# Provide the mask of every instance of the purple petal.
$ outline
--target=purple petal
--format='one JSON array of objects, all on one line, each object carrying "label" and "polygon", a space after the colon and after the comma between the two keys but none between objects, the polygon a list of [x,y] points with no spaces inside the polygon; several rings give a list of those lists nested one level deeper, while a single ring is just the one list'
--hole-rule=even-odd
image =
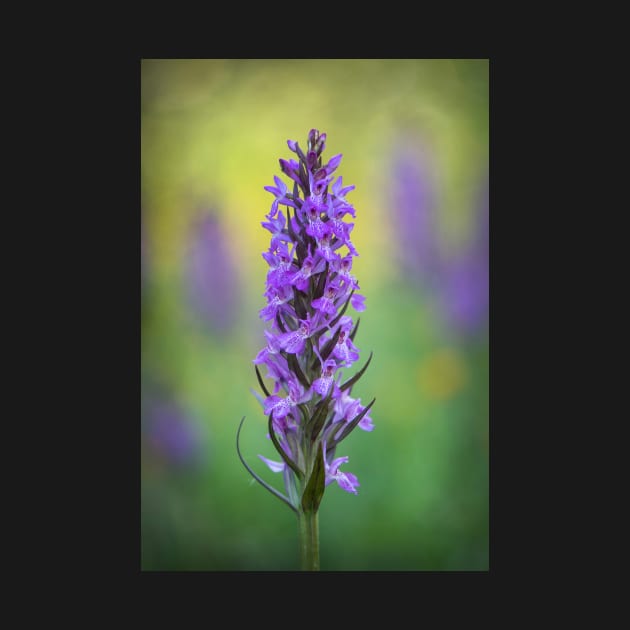
[{"label": "purple petal", "polygon": [[356,488],[360,485],[357,478],[354,474],[350,473],[340,473],[337,478],[337,482],[340,487],[344,490],[350,493],[358,494]]},{"label": "purple petal", "polygon": [[265,462],[272,472],[280,472],[284,470],[285,466],[284,462],[277,462],[269,459],[259,454],[258,457],[264,462]]},{"label": "purple petal", "polygon": [[365,297],[361,295],[354,293],[351,299],[351,304],[354,309],[359,312],[366,310],[365,301]]},{"label": "purple petal", "polygon": [[374,430],[374,425],[372,420],[368,413],[367,415],[362,418],[358,425],[361,429],[365,431],[370,432]]},{"label": "purple petal", "polygon": [[330,388],[332,382],[332,378],[323,378],[321,377],[312,382],[312,386],[313,390],[323,396],[327,395]]},{"label": "purple petal", "polygon": [[287,186],[286,185],[278,176],[274,176],[274,179],[281,195],[285,194],[287,190]]},{"label": "purple petal", "polygon": [[342,154],[337,154],[330,159],[327,165],[327,172],[329,173],[336,169],[339,165],[341,161],[342,157]]}]

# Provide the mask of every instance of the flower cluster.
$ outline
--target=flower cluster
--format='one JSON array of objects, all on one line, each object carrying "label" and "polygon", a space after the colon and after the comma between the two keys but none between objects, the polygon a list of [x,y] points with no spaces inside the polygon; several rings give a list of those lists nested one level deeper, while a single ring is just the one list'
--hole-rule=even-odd
[{"label": "flower cluster", "polygon": [[391,185],[387,187],[389,204],[394,208],[393,223],[396,228],[396,238],[400,245],[397,252],[402,273],[407,284],[415,285],[434,300],[441,312],[444,322],[451,331],[465,338],[474,336],[487,330],[489,295],[488,249],[489,245],[489,220],[487,171],[482,179],[481,194],[473,215],[473,229],[470,240],[452,252],[440,244],[441,238],[438,220],[440,197],[435,159],[428,145],[418,141],[408,130],[395,142],[390,173]]},{"label": "flower cluster", "polygon": [[216,213],[210,210],[200,209],[195,217],[190,229],[186,261],[185,286],[187,290],[188,304],[199,323],[208,331],[220,335],[230,332],[238,312],[239,292],[239,284],[235,266],[228,249],[226,234]]},{"label": "flower cluster", "polygon": [[[271,234],[270,248],[262,254],[268,265],[265,295],[267,303],[259,316],[271,326],[265,331],[266,345],[253,360],[260,385],[266,397],[259,397],[268,418],[269,436],[283,461],[278,462],[259,456],[273,472],[283,472],[288,497],[282,497],[295,509],[316,511],[325,487],[334,481],[344,490],[356,494],[359,483],[354,474],[340,470],[348,457],[335,457],[336,446],[357,426],[366,431],[374,430],[369,412],[374,400],[366,406],[351,396],[351,388],[367,369],[371,356],[361,370],[344,382],[341,374],[359,360],[359,351],[354,342],[359,323],[346,314],[349,304],[356,311],[365,311],[365,298],[358,293],[360,287],[352,272],[353,258],[359,255],[351,240],[354,224],[346,220],[357,216],[355,209],[345,197],[355,186],[344,186],[342,177],[335,174],[342,158],[341,153],[322,163],[327,134],[311,129],[305,153],[296,142],[289,140],[288,146],[298,159],[279,160],[281,170],[293,183],[292,192],[281,178],[274,176],[275,186],[264,187],[274,198],[263,225]],[[264,383],[259,368],[266,368],[265,376],[274,382],[270,392]]]}]

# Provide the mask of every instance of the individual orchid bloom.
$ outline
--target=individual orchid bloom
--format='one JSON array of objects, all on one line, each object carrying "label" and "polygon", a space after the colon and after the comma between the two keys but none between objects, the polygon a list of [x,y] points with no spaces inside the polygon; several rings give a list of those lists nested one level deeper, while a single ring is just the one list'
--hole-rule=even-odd
[{"label": "individual orchid bloom", "polygon": [[279,288],[285,286],[288,282],[288,278],[294,276],[294,270],[292,260],[292,253],[284,242],[277,244],[277,253],[266,252],[265,258],[270,265],[267,280],[269,285]]},{"label": "individual orchid bloom", "polygon": [[283,286],[276,288],[272,286],[266,293],[268,298],[270,298],[267,306],[260,310],[260,315],[262,319],[266,321],[273,320],[277,315],[280,309],[289,302],[293,294],[290,286]]},{"label": "individual orchid bloom", "polygon": [[333,351],[334,356],[338,358],[345,367],[349,367],[358,360],[359,356],[358,350],[346,331],[342,330]]},{"label": "individual orchid bloom", "polygon": [[312,392],[306,389],[291,375],[288,385],[289,391],[287,397],[283,398],[276,395],[269,396],[264,402],[264,413],[267,415],[272,414],[277,419],[281,419],[287,416],[293,409],[297,405],[307,401],[312,397]]},{"label": "individual orchid bloom", "polygon": [[300,269],[293,274],[289,280],[291,284],[296,286],[301,292],[306,292],[308,289],[310,277],[323,271],[325,267],[325,259],[319,258],[316,262],[313,256],[309,255],[304,260]]},{"label": "individual orchid bloom", "polygon": [[333,316],[337,313],[337,308],[335,304],[335,300],[340,290],[340,286],[337,282],[332,281],[325,287],[323,296],[312,301],[312,306],[323,314]]},{"label": "individual orchid bloom", "polygon": [[299,327],[294,331],[289,331],[279,336],[278,338],[280,345],[287,353],[294,354],[300,353],[303,351],[306,339],[308,339],[312,333],[312,322],[309,316],[303,320],[299,320]]},{"label": "individual orchid bloom", "polygon": [[288,160],[280,159],[279,161],[282,172],[284,173],[296,182],[296,183],[301,184],[301,181],[299,171],[299,164],[293,160]]},{"label": "individual orchid bloom", "polygon": [[261,225],[271,232],[272,236],[270,247],[271,251],[277,248],[280,241],[291,242],[290,236],[283,232],[286,223],[286,219],[282,211],[279,211],[277,215],[274,219],[271,213],[267,215],[268,221],[264,222],[261,222]]},{"label": "individual orchid bloom", "polygon": [[322,369],[321,376],[314,381],[313,380],[312,386],[313,390],[323,396],[327,395],[333,383],[335,377],[334,374],[338,365],[334,359],[329,359],[324,362]]},{"label": "individual orchid bloom", "polygon": [[265,329],[263,332],[267,340],[267,344],[257,355],[253,362],[257,364],[265,363],[271,355],[277,355],[281,349],[281,345],[277,336]]},{"label": "individual orchid bloom", "polygon": [[332,186],[333,204],[336,208],[340,208],[345,212],[349,213],[354,218],[356,218],[356,213],[354,208],[346,199],[345,195],[355,189],[354,185],[343,187],[343,180],[341,175],[338,178]]},{"label": "individual orchid bloom", "polygon": [[277,186],[265,186],[264,189],[273,194],[275,198],[272,204],[270,212],[268,216],[270,220],[274,218],[278,209],[279,204],[296,208],[295,204],[291,199],[287,197],[287,185],[278,177],[274,175],[274,180]]},{"label": "individual orchid bloom", "polygon": [[317,251],[325,260],[331,262],[341,257],[335,253],[335,250],[344,245],[343,241],[337,240],[334,244],[332,241],[333,235],[331,229],[325,223],[325,228],[321,237],[316,239]]},{"label": "individual orchid bloom", "polygon": [[342,279],[353,289],[360,289],[359,285],[355,277],[351,273],[353,256],[351,253],[346,256],[332,261],[331,266],[333,270],[337,273],[337,277]]},{"label": "individual orchid bloom", "polygon": [[330,199],[327,208],[327,213],[329,220],[326,224],[332,232],[343,244],[347,246],[352,256],[358,256],[358,252],[350,240],[350,233],[354,227],[354,223],[347,223],[342,220],[342,218],[345,214],[345,208],[339,207],[335,207]]},{"label": "individual orchid bloom", "polygon": [[330,232],[331,227],[322,221],[319,208],[309,199],[304,204],[302,208],[303,215],[308,222],[306,229],[306,233],[316,239],[320,239],[325,234]]},{"label": "individual orchid bloom", "polygon": [[[360,398],[355,399],[344,391],[337,399],[334,405],[335,417],[334,422],[344,421],[346,423],[350,422],[366,408],[361,403]],[[374,426],[368,411],[358,423],[359,428],[369,432],[373,430]]]},{"label": "individual orchid bloom", "polygon": [[350,302],[353,309],[359,312],[366,310],[365,301],[365,297],[359,294],[354,293],[352,297]]},{"label": "individual orchid bloom", "polygon": [[338,167],[340,163],[342,158],[342,154],[338,154],[330,158],[329,162],[323,166],[320,170],[324,172],[326,177],[329,181],[332,181],[331,175]]},{"label": "individual orchid bloom", "polygon": [[330,463],[326,463],[325,484],[327,486],[335,480],[341,488],[347,492],[355,494],[358,493],[356,488],[360,486],[357,477],[352,473],[339,471],[339,467],[344,463],[346,463],[350,460],[348,456],[343,456],[332,460]]}]

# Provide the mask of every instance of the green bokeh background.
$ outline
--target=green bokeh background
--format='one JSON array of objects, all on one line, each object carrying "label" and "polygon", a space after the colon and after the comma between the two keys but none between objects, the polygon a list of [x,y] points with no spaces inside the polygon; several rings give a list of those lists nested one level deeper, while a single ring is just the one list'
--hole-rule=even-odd
[{"label": "green bokeh background", "polygon": [[[360,254],[352,267],[368,304],[355,342],[363,360],[373,351],[372,364],[352,392],[366,402],[375,396],[373,433],[355,430],[338,452],[351,458],[344,469],[356,473],[361,484],[358,496],[345,493],[335,483],[327,488],[320,510],[321,565],[323,570],[488,570],[488,333],[466,338],[452,334],[431,297],[407,283],[396,265],[397,243],[388,193],[393,142],[402,129],[430,141],[439,178],[439,237],[445,249],[456,251],[470,239],[478,183],[488,168],[488,60],[142,60],[141,160],[143,249],[146,272],[142,292],[142,394],[156,390],[173,399],[199,433],[199,456],[193,466],[175,466],[154,449],[142,424],[141,568],[145,570],[297,570],[300,564],[295,514],[252,480],[237,458],[234,435],[242,415],[247,416],[241,443],[243,455],[261,476],[281,489],[282,482],[257,459],[258,452],[277,460],[266,434],[266,419],[250,390],[257,387],[252,359],[265,342],[257,311],[265,305],[263,294],[267,266],[260,253],[269,245],[269,234],[260,226],[273,198],[262,188],[279,175],[278,157],[293,158],[285,143],[290,137],[305,147],[308,130],[314,127],[328,134],[326,156],[344,153],[338,173],[357,189],[349,196],[357,211],[352,239]],[[215,335],[195,324],[186,299],[184,273],[191,222],[199,204],[210,205],[220,218],[236,268],[240,299],[232,329]]]}]

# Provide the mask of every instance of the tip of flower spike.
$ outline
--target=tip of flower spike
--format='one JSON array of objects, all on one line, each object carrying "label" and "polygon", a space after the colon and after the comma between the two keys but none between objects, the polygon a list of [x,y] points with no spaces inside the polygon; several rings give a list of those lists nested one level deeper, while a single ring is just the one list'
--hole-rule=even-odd
[{"label": "tip of flower spike", "polygon": [[309,131],[308,138],[308,143],[309,149],[312,148],[317,141],[319,137],[319,132],[318,130],[313,128]]},{"label": "tip of flower spike", "polygon": [[289,139],[288,141],[287,139],[287,144],[290,150],[295,153],[297,152],[297,142]]}]

